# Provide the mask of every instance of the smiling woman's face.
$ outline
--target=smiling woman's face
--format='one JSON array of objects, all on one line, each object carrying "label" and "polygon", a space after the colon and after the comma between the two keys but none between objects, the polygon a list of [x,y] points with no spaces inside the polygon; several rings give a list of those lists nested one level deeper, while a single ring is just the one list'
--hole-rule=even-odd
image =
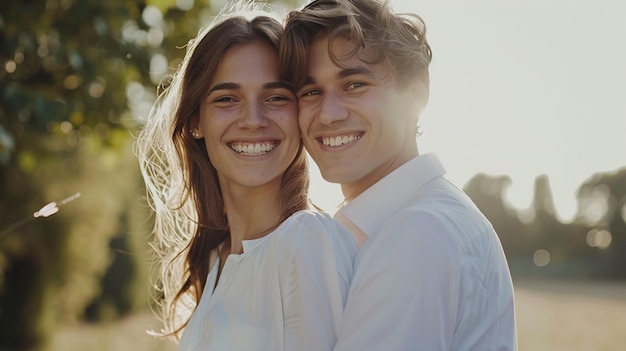
[{"label": "smiling woman's face", "polygon": [[222,188],[227,185],[239,185],[249,187],[261,186],[270,183],[280,183],[280,177],[295,158],[300,145],[300,137],[297,120],[297,102],[294,93],[279,81],[277,54],[270,45],[261,41],[251,43],[234,45],[225,52],[215,77],[207,87],[207,97],[201,102],[198,126],[199,136],[204,138],[209,158],[217,170]]}]

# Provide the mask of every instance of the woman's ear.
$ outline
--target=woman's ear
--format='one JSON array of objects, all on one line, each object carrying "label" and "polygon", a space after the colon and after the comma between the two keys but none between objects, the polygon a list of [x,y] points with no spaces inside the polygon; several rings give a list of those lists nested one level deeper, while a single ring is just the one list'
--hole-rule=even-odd
[{"label": "woman's ear", "polygon": [[190,133],[194,139],[199,139],[203,138],[203,137],[202,133],[199,128],[192,128],[191,130],[190,128]]},{"label": "woman's ear", "polygon": [[197,120],[195,121],[192,120],[190,124],[189,123],[190,128],[189,131],[191,135],[194,139],[201,139],[205,136],[204,135],[201,129],[198,124],[199,124]]}]

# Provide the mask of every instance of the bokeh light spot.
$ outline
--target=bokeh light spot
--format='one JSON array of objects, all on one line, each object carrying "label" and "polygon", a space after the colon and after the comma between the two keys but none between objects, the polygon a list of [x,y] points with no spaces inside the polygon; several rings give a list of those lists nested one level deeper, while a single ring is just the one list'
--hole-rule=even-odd
[{"label": "bokeh light spot", "polygon": [[176,0],[176,5],[180,10],[185,11],[190,10],[192,9],[194,4],[194,0]]},{"label": "bokeh light spot", "polygon": [[73,90],[75,89],[81,84],[82,80],[80,76],[73,74],[74,75],[70,75],[65,78],[63,83],[64,87],[68,90]]},{"label": "bokeh light spot", "polygon": [[603,230],[593,229],[588,232],[586,236],[586,240],[587,244],[591,247],[595,247],[601,249],[605,249],[609,247],[611,243],[612,239],[612,234],[607,230]]},{"label": "bokeh light spot", "polygon": [[155,54],[150,61],[150,77],[153,84],[158,85],[166,74],[168,69],[168,63],[167,59],[164,55],[160,54]]},{"label": "bokeh light spot", "polygon": [[12,73],[16,71],[17,65],[15,61],[11,60],[10,60],[5,63],[5,69],[7,73]]},{"label": "bokeh light spot", "polygon": [[[122,26],[122,39],[126,42],[131,43],[135,41],[134,39],[137,31],[139,30],[139,28],[136,22],[131,20],[127,20]],[[127,54],[127,58],[129,58],[128,56]]]},{"label": "bokeh light spot", "polygon": [[88,88],[89,95],[95,98],[99,98],[104,94],[105,88],[104,80],[100,79],[99,79],[89,84],[89,90]]},{"label": "bokeh light spot", "polygon": [[588,198],[584,200],[584,204],[583,211],[582,215],[586,222],[591,225],[595,225],[604,219],[609,209],[609,200],[611,193],[609,188],[606,185],[602,184],[595,188]]},{"label": "bokeh light spot", "polygon": [[533,261],[536,266],[541,267],[547,266],[550,262],[551,258],[549,251],[548,251],[544,249],[540,249],[536,250],[533,256]]},{"label": "bokeh light spot", "polygon": [[21,50],[17,49],[14,55],[14,61],[19,64],[20,63],[22,63],[24,59],[24,54]]},{"label": "bokeh light spot", "polygon": [[126,93],[127,99],[129,102],[135,100],[140,99],[143,97],[144,93],[144,89],[142,85],[140,83],[133,81],[134,82],[129,82],[126,87]]},{"label": "bokeh light spot", "polygon": [[42,58],[46,57],[49,53],[49,47],[46,45],[40,45],[37,50],[37,52],[38,56]]},{"label": "bokeh light spot", "polygon": [[161,25],[163,16],[161,12],[157,7],[150,5],[148,6],[146,6],[146,7],[142,13],[142,18],[145,23],[149,26],[152,27],[156,27]]},{"label": "bokeh light spot", "polygon": [[150,46],[155,47],[159,47],[162,43],[164,38],[164,34],[162,29],[160,28],[151,28],[148,32],[146,38],[147,38],[147,42]]},{"label": "bokeh light spot", "polygon": [[68,134],[73,130],[73,127],[71,123],[67,121],[64,121],[60,123],[59,128],[63,133]]}]

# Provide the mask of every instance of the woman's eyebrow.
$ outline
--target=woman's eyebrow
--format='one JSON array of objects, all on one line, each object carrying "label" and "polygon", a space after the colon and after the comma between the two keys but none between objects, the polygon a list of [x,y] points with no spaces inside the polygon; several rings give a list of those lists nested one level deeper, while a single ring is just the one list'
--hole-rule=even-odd
[{"label": "woman's eyebrow", "polygon": [[219,90],[239,90],[241,89],[241,85],[236,83],[229,82],[225,82],[223,83],[219,83],[213,86],[209,91],[209,93]]},{"label": "woman's eyebrow", "polygon": [[[213,86],[209,91],[209,93],[219,90],[242,90],[242,85],[237,83],[231,82],[222,82],[224,83],[219,83]],[[280,81],[276,81],[274,82],[270,82],[263,84],[263,89],[275,89],[282,88],[289,89],[288,84]]]}]

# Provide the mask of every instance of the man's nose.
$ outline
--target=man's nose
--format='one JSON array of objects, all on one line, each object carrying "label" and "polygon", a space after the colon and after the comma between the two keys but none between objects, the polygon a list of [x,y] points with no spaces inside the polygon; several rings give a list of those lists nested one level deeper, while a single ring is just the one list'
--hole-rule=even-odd
[{"label": "man's nose", "polygon": [[321,124],[329,125],[347,119],[349,112],[344,103],[341,97],[337,92],[331,92],[326,93],[323,98],[318,119]]}]

